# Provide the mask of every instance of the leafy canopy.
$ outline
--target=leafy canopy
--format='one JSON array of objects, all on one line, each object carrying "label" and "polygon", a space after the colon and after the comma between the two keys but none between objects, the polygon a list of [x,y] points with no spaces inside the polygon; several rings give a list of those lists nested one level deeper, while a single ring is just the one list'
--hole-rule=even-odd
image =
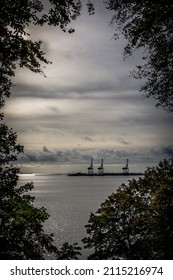
[{"label": "leafy canopy", "polygon": [[48,1],[34,0],[4,0],[0,8],[0,81],[1,85],[0,92],[0,106],[3,106],[5,101],[4,98],[10,96],[10,89],[12,85],[11,81],[11,77],[14,76],[17,62],[20,67],[25,67],[36,73],[43,73],[41,67],[41,63],[49,63],[45,57],[45,53],[41,50],[42,42],[40,41],[32,41],[30,38],[30,34],[25,30],[31,25],[37,25],[41,26],[47,24],[59,27],[64,32],[68,31],[70,33],[75,31],[71,28],[66,27],[71,21],[76,19],[80,15],[81,5],[80,0],[52,0]]},{"label": "leafy canopy", "polygon": [[18,174],[20,170],[14,166],[13,162],[17,160],[17,155],[23,151],[23,147],[17,144],[17,136],[15,132],[7,127],[5,123],[1,123],[0,128],[0,249],[0,259],[45,259],[49,254],[52,258],[63,259],[76,259],[80,254],[78,244],[71,245],[66,243],[59,249],[55,246],[52,234],[46,234],[43,227],[45,220],[47,220],[49,216],[45,208],[36,208],[33,204],[35,198],[27,193],[33,189],[33,183],[28,183],[23,186],[18,187],[18,182],[19,178]]},{"label": "leafy canopy", "polygon": [[156,168],[148,168],[143,177],[129,181],[128,185],[123,184],[117,191],[116,193],[111,194],[95,213],[91,214],[86,228],[88,236],[83,239],[86,248],[90,248],[94,249],[94,253],[89,256],[89,259],[173,259],[173,160],[172,162],[164,160]]},{"label": "leafy canopy", "polygon": [[113,11],[114,13],[112,20],[112,24],[116,23],[116,31],[115,38],[118,37],[119,32],[121,32],[127,40],[127,44],[124,50],[125,57],[132,55],[133,52],[139,49],[143,49],[143,56],[144,64],[136,67],[136,69],[133,73],[135,78],[146,80],[140,90],[145,93],[146,97],[153,97],[156,101],[156,106],[162,106],[166,111],[173,112],[173,47],[172,49],[173,41],[173,4],[171,0],[157,0],[148,1],[144,0],[140,1],[136,0],[106,0],[105,2],[108,9]]},{"label": "leafy canopy", "polygon": [[[76,244],[70,245],[65,242],[60,250],[55,246],[52,234],[45,234],[43,226],[45,221],[49,216],[45,208],[36,208],[33,204],[35,198],[27,193],[32,190],[34,184],[30,183],[20,187],[18,185],[18,173],[21,171],[13,165],[17,159],[17,155],[23,151],[23,147],[17,144],[17,134],[4,123],[4,116],[1,112],[0,117],[0,211],[0,259],[43,259],[49,255],[53,258],[62,259],[75,259],[78,257],[80,248]],[[25,67],[36,73],[43,73],[41,66],[42,63],[49,63],[45,57],[45,53],[41,50],[42,41],[34,41],[30,40],[30,34],[27,33],[26,28],[31,25],[41,25],[47,24],[55,26],[59,26],[62,31],[72,33],[73,29],[67,27],[71,20],[75,20],[80,13],[81,5],[80,0],[51,0],[47,1],[35,0],[4,0],[0,8],[0,110],[5,105],[5,97],[10,97],[12,84],[11,78],[15,75],[16,64],[18,63],[20,67]]]}]

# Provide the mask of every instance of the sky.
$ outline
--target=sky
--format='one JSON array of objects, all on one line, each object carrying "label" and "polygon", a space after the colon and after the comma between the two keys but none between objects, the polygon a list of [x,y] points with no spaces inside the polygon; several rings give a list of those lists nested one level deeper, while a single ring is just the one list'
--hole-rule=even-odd
[{"label": "sky", "polygon": [[24,154],[20,155],[18,163],[23,171],[31,171],[56,170],[57,165],[88,164],[92,156],[97,164],[103,157],[105,163],[124,163],[127,157],[131,163],[157,163],[164,158],[170,158],[173,154],[173,135],[172,130],[173,114],[165,112],[162,108],[155,108],[154,100],[145,98],[139,90],[142,82],[131,77],[130,73],[136,65],[140,64],[140,51],[124,61],[123,54],[123,49],[126,43],[122,37],[118,40],[113,39],[115,27],[109,25],[112,14],[99,1],[94,16],[89,16],[86,9],[82,9],[82,15],[70,25],[75,28],[75,34],[67,34],[54,27],[30,27],[28,31],[31,35],[31,40],[43,40],[43,49],[46,53],[46,58],[52,61],[44,70],[47,77],[33,73],[26,69],[17,68],[16,75],[13,81],[16,85],[12,90],[12,95],[5,106],[6,123],[17,131],[19,144],[24,145]]}]

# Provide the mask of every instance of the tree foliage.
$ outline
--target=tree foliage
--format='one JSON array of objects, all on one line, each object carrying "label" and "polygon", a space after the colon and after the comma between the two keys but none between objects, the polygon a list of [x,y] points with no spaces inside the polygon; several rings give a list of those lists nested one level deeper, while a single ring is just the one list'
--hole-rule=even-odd
[{"label": "tree foliage", "polygon": [[44,259],[48,254],[55,258],[62,259],[76,259],[80,255],[79,250],[80,249],[76,244],[72,245],[65,243],[59,250],[55,245],[53,241],[53,234],[46,234],[43,227],[45,220],[47,220],[49,216],[45,208],[36,208],[33,204],[35,198],[27,193],[33,189],[33,183],[28,183],[23,186],[17,186],[19,177],[18,174],[20,170],[14,166],[13,162],[17,160],[17,154],[23,152],[23,147],[17,144],[17,135],[13,130],[8,128],[5,124],[1,124],[0,129],[0,205],[0,259]]},{"label": "tree foliage", "polygon": [[91,214],[88,224],[86,226],[88,236],[83,239],[86,248],[90,248],[94,249],[94,253],[89,256],[89,259],[173,259],[173,162],[164,160],[155,168],[148,168],[143,177],[129,181],[128,185],[123,184],[117,191],[116,193],[111,194],[95,213]]},{"label": "tree foliage", "polygon": [[64,32],[68,31],[70,33],[75,30],[71,28],[68,28],[68,24],[73,20],[74,20],[80,15],[81,5],[80,0],[44,0],[4,0],[0,8],[0,81],[1,85],[0,92],[0,106],[4,105],[4,98],[10,96],[11,81],[11,77],[14,76],[17,62],[20,67],[25,67],[36,73],[43,73],[41,67],[41,63],[49,63],[45,57],[45,54],[41,48],[42,46],[42,41],[34,41],[30,39],[30,35],[27,31],[28,26],[37,25],[41,26],[45,24],[57,26]]},{"label": "tree foliage", "polygon": [[[75,244],[71,245],[66,243],[59,249],[55,246],[52,234],[46,234],[44,231],[44,222],[49,216],[45,208],[36,208],[33,204],[35,198],[31,196],[28,192],[32,190],[34,184],[30,183],[20,187],[18,185],[18,173],[21,171],[15,167],[14,163],[17,159],[17,155],[23,151],[23,147],[17,144],[17,134],[4,123],[4,116],[1,111],[0,116],[0,210],[0,259],[44,259],[48,254],[57,259],[75,259],[78,257],[80,248]],[[47,24],[55,26],[59,26],[62,31],[72,33],[73,29],[66,26],[80,14],[81,4],[80,0],[51,0],[47,1],[35,0],[4,0],[0,8],[0,110],[5,105],[5,98],[10,96],[12,84],[11,78],[15,75],[16,66],[25,67],[36,73],[43,74],[41,64],[44,63],[48,64],[50,62],[45,58],[45,54],[42,50],[42,41],[31,41],[27,28],[31,25],[37,25],[41,26]]]},{"label": "tree foliage", "polygon": [[173,41],[173,2],[169,0],[136,1],[138,0],[129,1],[131,0],[105,0],[108,9],[113,11],[114,13],[111,24],[116,23],[117,27],[115,37],[117,37],[120,30],[128,42],[124,50],[124,55],[127,56],[132,55],[133,52],[141,48],[143,51],[143,56],[144,64],[137,67],[133,73],[134,77],[141,79],[146,79],[146,81],[141,88],[141,91],[145,93],[146,97],[152,97],[157,101],[156,106],[161,106],[168,111],[173,111],[173,47],[172,49]]}]

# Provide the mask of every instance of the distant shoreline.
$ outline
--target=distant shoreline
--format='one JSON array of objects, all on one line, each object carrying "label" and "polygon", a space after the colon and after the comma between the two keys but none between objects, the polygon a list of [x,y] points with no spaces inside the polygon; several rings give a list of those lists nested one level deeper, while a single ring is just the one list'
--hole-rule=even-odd
[{"label": "distant shoreline", "polygon": [[143,175],[145,174],[140,172],[138,173],[134,173],[136,172],[124,174],[125,173],[107,173],[101,174],[93,173],[95,174],[90,174],[78,172],[76,173],[69,173],[66,175],[71,176],[86,176],[90,177],[97,176],[103,177],[101,176],[137,176]]}]

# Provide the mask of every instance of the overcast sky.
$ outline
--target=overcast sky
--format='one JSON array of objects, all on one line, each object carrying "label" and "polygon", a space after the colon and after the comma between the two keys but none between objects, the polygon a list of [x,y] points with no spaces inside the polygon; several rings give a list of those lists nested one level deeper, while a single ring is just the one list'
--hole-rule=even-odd
[{"label": "overcast sky", "polygon": [[84,8],[80,18],[73,23],[76,31],[70,35],[62,32],[57,28],[50,27],[30,28],[31,39],[43,40],[43,47],[46,52],[46,56],[53,64],[46,66],[45,73],[47,78],[24,69],[18,69],[14,80],[15,86],[12,96],[8,101],[5,109],[7,123],[18,132],[18,142],[25,146],[25,154],[20,157],[20,162],[23,166],[36,167],[39,172],[38,166],[77,163],[87,163],[93,156],[98,163],[102,157],[106,163],[122,163],[127,157],[135,163],[142,162],[146,163],[157,162],[164,158],[170,158],[173,154],[173,135],[172,130],[173,114],[166,113],[163,109],[156,109],[153,100],[144,98],[139,91],[141,82],[129,76],[129,71],[133,69],[136,64],[140,63],[139,53],[124,61],[122,52],[125,44],[121,37],[117,42],[112,37],[115,30],[109,24],[112,15],[100,5],[97,7],[95,16],[89,16]]}]

